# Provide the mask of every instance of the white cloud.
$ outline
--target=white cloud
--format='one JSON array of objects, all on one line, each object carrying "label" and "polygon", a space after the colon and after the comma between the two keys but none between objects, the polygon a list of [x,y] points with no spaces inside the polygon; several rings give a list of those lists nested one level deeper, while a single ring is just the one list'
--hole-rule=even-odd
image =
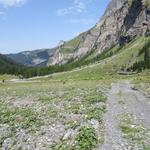
[{"label": "white cloud", "polygon": [[5,14],[5,13],[1,11],[0,12],[0,16],[6,15]]},{"label": "white cloud", "polygon": [[0,4],[1,4],[5,7],[18,6],[20,6],[26,3],[27,0],[0,0]]},{"label": "white cloud", "polygon": [[59,16],[63,16],[68,14],[72,12],[73,11],[73,7],[68,7],[70,8],[59,9],[57,12],[58,17]]},{"label": "white cloud", "polygon": [[2,11],[0,11],[0,20],[5,20],[6,18],[6,13]]},{"label": "white cloud", "polygon": [[60,16],[71,14],[81,13],[85,11],[86,11],[86,7],[85,0],[73,0],[73,4],[70,6],[69,7],[57,10],[57,15]]},{"label": "white cloud", "polygon": [[81,0],[74,0],[74,3],[76,11],[80,13],[81,12],[85,11],[86,9],[86,4]]}]

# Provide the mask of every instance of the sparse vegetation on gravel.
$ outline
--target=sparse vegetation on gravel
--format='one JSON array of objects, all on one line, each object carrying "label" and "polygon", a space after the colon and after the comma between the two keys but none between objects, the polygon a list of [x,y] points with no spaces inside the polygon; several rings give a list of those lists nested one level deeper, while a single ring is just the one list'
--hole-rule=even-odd
[{"label": "sparse vegetation on gravel", "polygon": [[135,121],[134,116],[131,115],[133,114],[123,114],[125,115],[121,116],[121,120],[122,122],[120,126],[121,129],[126,138],[128,139],[130,144],[133,150],[134,149],[137,147],[141,147],[143,149],[147,149],[145,148],[149,146],[149,140],[150,138],[149,133],[150,135],[150,130],[147,129],[140,124],[137,124]]},{"label": "sparse vegetation on gravel", "polygon": [[[21,83],[7,83],[0,84],[0,139],[1,147],[5,149],[10,147],[15,149],[18,148],[25,149],[29,148],[29,149],[37,147],[40,149],[44,148],[49,149],[65,149],[66,147],[72,149],[76,146],[76,140],[81,150],[87,148],[91,149],[100,143],[96,140],[103,138],[104,133],[103,130],[103,116],[106,110],[106,106],[105,106],[107,99],[104,93],[109,87],[109,83],[107,84],[103,83],[103,81],[67,81],[64,83],[63,81],[45,80],[41,81],[35,80],[37,82],[33,81]],[[87,135],[87,143],[83,143],[84,139]]]}]

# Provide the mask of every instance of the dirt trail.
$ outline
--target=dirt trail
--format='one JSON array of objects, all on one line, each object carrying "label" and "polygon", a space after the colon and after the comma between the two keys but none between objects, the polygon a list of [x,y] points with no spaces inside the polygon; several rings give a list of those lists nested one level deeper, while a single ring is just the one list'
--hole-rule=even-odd
[{"label": "dirt trail", "polygon": [[136,123],[141,125],[147,129],[149,129],[150,125],[150,99],[146,98],[141,92],[133,90],[132,86],[129,81],[121,81],[123,82],[114,83],[113,82],[112,87],[108,94],[107,111],[104,117],[105,125],[105,130],[106,134],[105,138],[105,142],[101,149],[104,150],[126,150],[131,149],[130,145],[128,140],[124,138],[120,128],[120,121],[119,116],[126,114],[132,114],[136,119]]}]

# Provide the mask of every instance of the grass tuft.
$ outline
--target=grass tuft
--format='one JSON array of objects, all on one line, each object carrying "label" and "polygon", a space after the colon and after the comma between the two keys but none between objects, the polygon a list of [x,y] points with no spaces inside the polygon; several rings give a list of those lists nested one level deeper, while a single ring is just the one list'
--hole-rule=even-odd
[{"label": "grass tuft", "polygon": [[76,149],[79,150],[91,150],[96,147],[96,146],[98,142],[97,136],[94,128],[88,127],[82,127],[79,131],[79,133],[76,138]]}]

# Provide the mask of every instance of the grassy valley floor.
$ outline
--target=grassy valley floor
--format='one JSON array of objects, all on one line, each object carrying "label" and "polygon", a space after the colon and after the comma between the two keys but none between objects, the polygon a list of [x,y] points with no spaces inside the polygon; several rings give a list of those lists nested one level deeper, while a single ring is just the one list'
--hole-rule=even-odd
[{"label": "grassy valley floor", "polygon": [[78,80],[74,79],[63,80],[58,78],[58,75],[51,77],[43,77],[35,79],[22,81],[23,80],[10,80],[4,83],[0,83],[0,145],[1,149],[11,149],[18,150],[16,149],[32,150],[36,149],[45,150],[53,149],[64,150],[72,150],[74,149],[79,150],[106,149],[110,148],[115,150],[118,149],[124,149],[125,147],[129,149],[149,149],[149,144],[150,134],[149,130],[150,122],[150,100],[149,95],[150,83],[149,72],[144,72],[146,73],[128,76],[122,76],[116,75],[99,77],[99,79],[83,79],[78,76]]},{"label": "grassy valley floor", "polygon": [[1,83],[0,88],[0,147],[3,149],[15,149],[13,150],[22,149],[70,149],[74,148],[77,149],[85,149],[89,148],[91,149],[104,142],[103,121],[103,115],[106,111],[106,102],[107,100],[106,93],[108,90],[110,85],[100,81],[36,81],[38,82],[14,83]]}]

